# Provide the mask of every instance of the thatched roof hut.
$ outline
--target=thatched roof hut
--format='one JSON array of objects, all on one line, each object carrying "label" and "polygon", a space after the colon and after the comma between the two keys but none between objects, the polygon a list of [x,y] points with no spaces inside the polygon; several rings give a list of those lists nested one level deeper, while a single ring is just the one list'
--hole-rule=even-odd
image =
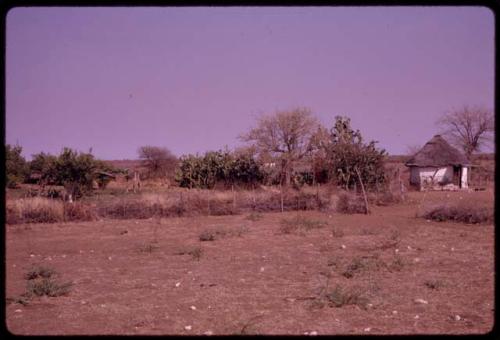
[{"label": "thatched roof hut", "polygon": [[428,142],[404,164],[410,168],[410,184],[418,186],[421,189],[425,188],[442,189],[444,187],[454,189],[463,188],[467,188],[468,170],[470,167],[470,163],[463,153],[453,147],[443,138],[439,135],[436,135]]},{"label": "thatched roof hut", "polygon": [[450,145],[446,140],[439,135],[435,135],[432,139],[427,142],[422,148],[405,163],[407,166],[430,167],[453,166],[469,166],[470,163],[464,154],[463,154],[458,150]]}]

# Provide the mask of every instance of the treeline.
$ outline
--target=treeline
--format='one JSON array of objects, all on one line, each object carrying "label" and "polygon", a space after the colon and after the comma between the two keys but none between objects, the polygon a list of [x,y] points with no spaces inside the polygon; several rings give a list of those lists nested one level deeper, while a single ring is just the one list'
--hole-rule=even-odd
[{"label": "treeline", "polygon": [[6,186],[10,188],[15,188],[20,183],[36,183],[42,186],[49,185],[60,185],[65,187],[68,194],[75,198],[80,197],[92,191],[94,184],[96,184],[100,187],[105,187],[110,180],[110,176],[101,176],[106,172],[112,173],[120,171],[112,167],[105,162],[97,159],[90,153],[78,152],[69,148],[64,148],[59,155],[56,156],[42,152],[34,155],[32,161],[26,161],[22,154],[22,147],[7,144],[5,149],[6,155]]},{"label": "treeline", "polygon": [[[235,185],[247,187],[259,184],[291,186],[319,183],[333,183],[346,189],[359,189],[361,182],[367,190],[382,187],[388,183],[384,170],[384,164],[387,154],[385,150],[377,148],[375,141],[365,142],[359,130],[353,130],[349,117],[336,116],[332,127],[323,127],[307,108],[297,108],[289,111],[279,111],[274,114],[260,117],[254,127],[240,137],[248,146],[234,151],[227,150],[210,151],[200,155],[184,155],[179,158],[175,157],[166,147],[144,146],[137,151],[144,170],[142,176],[148,178],[172,177],[182,187],[211,189],[217,186],[228,188]],[[6,183],[8,187],[13,187],[18,183],[30,181],[33,173],[39,174],[38,183],[64,185],[75,197],[89,192],[96,181],[103,188],[109,180],[109,176],[99,176],[104,172],[120,172],[103,161],[95,159],[91,152],[83,153],[66,148],[57,156],[41,153],[34,155],[32,162],[26,162],[21,153],[22,147],[6,145]]]}]

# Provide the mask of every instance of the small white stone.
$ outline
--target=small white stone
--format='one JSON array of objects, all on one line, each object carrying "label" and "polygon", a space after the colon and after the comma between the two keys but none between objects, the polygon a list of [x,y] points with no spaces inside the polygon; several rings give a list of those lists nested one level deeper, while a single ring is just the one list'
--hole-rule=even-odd
[{"label": "small white stone", "polygon": [[424,304],[428,304],[428,301],[418,298],[420,299],[415,299],[414,302]]},{"label": "small white stone", "polygon": [[108,260],[112,260],[112,257],[110,256],[109,255]]},{"label": "small white stone", "polygon": [[371,329],[372,328],[368,327],[364,329],[365,332],[369,332]]},{"label": "small white stone", "polygon": [[309,335],[309,332],[305,331],[307,332],[302,333],[305,335]]},{"label": "small white stone", "polygon": [[188,331],[192,329],[192,326],[190,325],[188,325],[183,328]]},{"label": "small white stone", "polygon": [[83,305],[87,303],[86,301],[82,300],[81,303]]},{"label": "small white stone", "polygon": [[182,283],[178,282],[175,284],[175,287],[179,287],[181,284]]},{"label": "small white stone", "polygon": [[453,247],[451,247],[451,251],[454,251],[456,249]]},{"label": "small white stone", "polygon": [[371,308],[372,306],[373,308],[373,304],[369,303],[368,302],[367,307]]},{"label": "small white stone", "polygon": [[192,310],[196,310],[196,307],[194,306],[190,306],[191,311]]},{"label": "small white stone", "polygon": [[393,313],[392,314],[396,315],[397,314],[399,313],[395,310],[391,312]]},{"label": "small white stone", "polygon": [[35,257],[35,255],[34,254],[30,254],[30,257]]},{"label": "small white stone", "polygon": [[260,272],[264,272],[265,268],[263,267],[261,267],[260,270]]},{"label": "small white stone", "polygon": [[395,249],[395,253],[398,253],[399,251],[399,249]]},{"label": "small white stone", "polygon": [[419,315],[415,315],[414,319],[415,317],[415,319],[419,319]]},{"label": "small white stone", "polygon": [[207,331],[202,334],[209,336],[213,335],[213,332],[210,330]]},{"label": "small white stone", "polygon": [[342,244],[341,247],[342,249],[346,249],[346,246]]},{"label": "small white stone", "polygon": [[22,310],[20,309],[16,309],[15,312],[18,313],[22,312]]},{"label": "small white stone", "polygon": [[462,318],[458,315],[454,315],[456,316],[454,317],[456,321],[460,321],[461,319]]},{"label": "small white stone", "polygon": [[309,334],[309,335],[314,336],[318,335],[318,332],[316,331],[311,331]]},{"label": "small white stone", "polygon": [[415,262],[417,263],[421,261],[420,260],[419,258],[415,258],[414,261]]},{"label": "small white stone", "polygon": [[409,246],[407,246],[408,251],[409,250],[411,250],[413,249]]}]

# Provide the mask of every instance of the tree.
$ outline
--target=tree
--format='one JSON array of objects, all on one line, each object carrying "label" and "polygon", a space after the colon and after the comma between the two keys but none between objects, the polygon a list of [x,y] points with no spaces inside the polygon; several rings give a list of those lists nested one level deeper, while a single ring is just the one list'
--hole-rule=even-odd
[{"label": "tree", "polygon": [[469,160],[472,154],[481,150],[484,145],[493,141],[494,133],[494,116],[492,111],[481,107],[474,107],[464,106],[463,108],[446,113],[442,117],[437,120],[437,125],[441,127],[444,135],[448,137],[450,142],[463,150]]},{"label": "tree", "polygon": [[18,184],[23,182],[26,177],[28,173],[28,166],[25,158],[21,155],[22,151],[22,147],[18,145],[12,146],[6,143],[5,148],[5,153],[6,161],[5,166],[6,182],[6,186],[10,188],[15,188]]},{"label": "tree", "polygon": [[173,172],[178,162],[177,157],[171,153],[168,149],[163,147],[149,146],[143,146],[138,149],[139,158],[143,161],[143,165],[147,168],[148,172],[148,177],[156,178],[165,176]]},{"label": "tree", "polygon": [[253,128],[247,133],[240,137],[243,141],[252,143],[261,157],[268,155],[279,164],[281,172],[281,177],[280,182],[289,186],[293,169],[294,163],[304,158],[308,151],[309,140],[318,125],[317,121],[308,108],[296,108],[289,111],[279,111],[272,115],[266,115],[262,116],[258,119],[257,126]]},{"label": "tree", "polygon": [[386,154],[385,150],[376,148],[376,141],[372,141],[365,143],[359,130],[352,130],[349,117],[336,116],[334,125],[330,131],[330,140],[328,144],[324,145],[327,154],[328,166],[330,170],[330,178],[335,179],[337,185],[344,186],[347,190],[354,187],[359,188],[359,178],[361,177],[364,186],[369,189],[385,183],[384,163]]},{"label": "tree", "polygon": [[40,174],[39,184],[43,185],[48,184],[52,184],[56,181],[55,164],[57,160],[56,156],[42,152],[37,154],[33,154],[31,162],[29,164],[30,173],[36,173]]},{"label": "tree", "polygon": [[252,185],[261,180],[263,177],[258,165],[250,154],[244,153],[232,153],[227,150],[220,150],[216,151],[208,151],[203,156],[195,155],[181,156],[180,163],[176,176],[176,180],[181,187],[211,189],[218,183],[223,183],[227,187],[236,184]]}]

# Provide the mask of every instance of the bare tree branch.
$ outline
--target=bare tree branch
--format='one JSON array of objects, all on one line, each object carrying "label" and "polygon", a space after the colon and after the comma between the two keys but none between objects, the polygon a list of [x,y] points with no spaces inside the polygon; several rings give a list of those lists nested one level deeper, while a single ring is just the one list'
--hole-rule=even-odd
[{"label": "bare tree branch", "polygon": [[458,110],[454,110],[446,113],[436,121],[437,125],[441,127],[443,134],[455,145],[461,148],[469,159],[473,153],[480,151],[483,146],[493,141],[494,135],[494,118],[493,111],[480,107],[473,107],[465,106]]}]

